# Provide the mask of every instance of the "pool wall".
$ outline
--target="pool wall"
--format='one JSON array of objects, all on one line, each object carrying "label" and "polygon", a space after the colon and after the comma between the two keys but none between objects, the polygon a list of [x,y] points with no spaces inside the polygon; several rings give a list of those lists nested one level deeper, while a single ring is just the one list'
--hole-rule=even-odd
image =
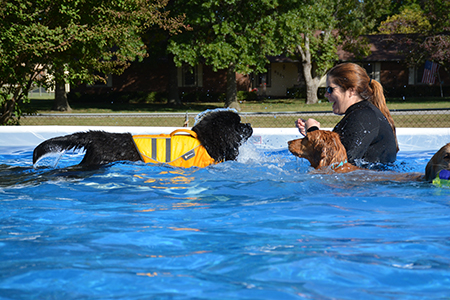
[{"label": "pool wall", "polygon": [[[54,137],[69,134],[80,131],[97,130],[103,130],[109,132],[129,132],[133,134],[151,134],[170,133],[179,127],[128,127],[106,126],[4,126],[0,128],[0,147],[34,147],[45,140]],[[397,135],[401,151],[414,151],[437,150],[450,141],[450,128],[397,128]],[[260,149],[281,150],[287,148],[287,141],[302,137],[296,128],[254,128],[254,132],[250,142]]]}]

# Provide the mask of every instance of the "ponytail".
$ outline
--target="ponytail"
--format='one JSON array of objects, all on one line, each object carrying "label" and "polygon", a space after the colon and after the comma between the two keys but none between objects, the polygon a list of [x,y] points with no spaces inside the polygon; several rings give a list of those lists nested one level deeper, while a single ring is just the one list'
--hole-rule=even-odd
[{"label": "ponytail", "polygon": [[396,134],[396,129],[394,121],[387,106],[382,86],[378,81],[370,79],[369,84],[369,91],[371,88],[372,92],[372,96],[367,99],[375,106],[379,109],[386,118],[390,125],[393,131],[396,143],[397,151],[398,153],[399,149],[398,142]]}]

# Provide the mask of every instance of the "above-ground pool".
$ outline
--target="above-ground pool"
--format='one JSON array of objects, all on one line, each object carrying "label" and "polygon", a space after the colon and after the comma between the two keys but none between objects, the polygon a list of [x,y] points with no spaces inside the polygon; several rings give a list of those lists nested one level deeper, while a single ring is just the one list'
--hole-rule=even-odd
[{"label": "above-ground pool", "polygon": [[353,173],[325,175],[312,172],[306,160],[296,158],[287,151],[285,140],[292,137],[291,130],[284,139],[257,129],[251,141],[243,146],[237,161],[227,162],[202,169],[183,169],[139,163],[115,163],[91,171],[69,167],[81,161],[82,154],[69,152],[62,156],[51,156],[42,164],[57,166],[32,168],[32,153],[36,140],[46,139],[48,134],[34,128],[22,137],[13,127],[12,133],[0,132],[3,138],[0,147],[0,199],[2,206],[0,222],[0,299],[439,299],[448,299],[450,292],[450,187],[415,181],[399,182],[384,178],[385,174],[412,172],[423,172],[427,162],[439,147],[450,141],[448,130],[431,144],[426,133],[418,140],[414,133],[407,139],[399,136],[401,151],[395,164],[382,171],[358,171]]}]

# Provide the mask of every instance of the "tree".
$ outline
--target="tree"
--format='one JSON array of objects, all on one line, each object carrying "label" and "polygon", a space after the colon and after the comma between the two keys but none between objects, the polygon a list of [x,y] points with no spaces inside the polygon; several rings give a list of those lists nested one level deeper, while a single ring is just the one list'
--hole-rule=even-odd
[{"label": "tree", "polygon": [[235,0],[220,1],[212,0],[174,0],[171,4],[174,14],[185,13],[186,17],[185,23],[193,30],[172,37],[169,42],[168,51],[173,53],[175,63],[179,67],[184,63],[195,66],[201,62],[212,67],[215,71],[223,69],[227,69],[227,90],[225,106],[240,109],[237,101],[236,82],[235,72],[247,74],[253,71],[262,73],[266,71],[265,67],[268,62],[267,56],[276,53],[277,47],[272,40],[275,24],[272,13],[277,5],[277,1]]},{"label": "tree", "polygon": [[425,60],[430,60],[438,63],[448,71],[450,71],[450,1],[444,0],[427,1],[423,0],[413,4],[407,3],[401,7],[399,13],[390,17],[380,25],[379,29],[380,33],[393,34],[403,33],[408,35],[394,37],[394,42],[400,45],[404,50],[402,51],[405,56],[407,64],[412,67],[422,65]]},{"label": "tree", "polygon": [[379,29],[378,29],[380,33],[385,34],[406,34],[426,32],[430,30],[431,26],[429,21],[426,17],[420,6],[416,4],[413,4],[402,7],[400,13],[388,17],[386,21],[381,22]]},{"label": "tree", "polygon": [[306,104],[318,103],[317,92],[320,80],[326,73],[338,60],[337,51],[338,46],[342,45],[347,51],[351,51],[360,57],[369,54],[369,49],[367,43],[361,36],[368,33],[375,25],[376,18],[384,11],[379,8],[390,2],[386,0],[375,0],[368,3],[364,1],[326,0],[310,0],[304,1],[287,0],[281,1],[278,9],[276,43],[283,46],[286,52],[293,56],[298,58],[302,65],[307,95]]},{"label": "tree", "polygon": [[[0,9],[0,79],[0,103],[1,109],[0,124],[17,124],[21,114],[20,105],[27,100],[27,94],[33,85],[49,87],[57,83],[59,87],[66,82],[77,83],[93,83],[97,81],[105,81],[108,74],[120,74],[133,60],[140,59],[148,55],[140,34],[150,26],[157,25],[175,33],[181,26],[181,19],[167,18],[168,12],[162,11],[168,0],[130,0],[104,1],[76,0],[72,1],[56,0],[3,0]],[[67,109],[64,104],[58,109]]]}]

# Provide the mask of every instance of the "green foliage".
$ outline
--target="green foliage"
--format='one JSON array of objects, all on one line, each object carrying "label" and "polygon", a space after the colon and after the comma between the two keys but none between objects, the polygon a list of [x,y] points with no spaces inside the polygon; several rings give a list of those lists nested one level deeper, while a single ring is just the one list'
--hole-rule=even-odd
[{"label": "green foliage", "polygon": [[431,29],[431,25],[429,21],[422,10],[418,4],[412,4],[414,5],[406,6],[402,7],[400,13],[392,16],[389,16],[386,21],[382,22],[379,28],[379,32],[383,34],[400,34],[423,33],[427,32]]},{"label": "green foliage", "polygon": [[304,87],[295,87],[293,88],[288,88],[287,91],[287,97],[297,99],[302,99],[306,98],[306,88]]},{"label": "green foliage", "polygon": [[214,70],[225,69],[234,63],[236,72],[244,74],[254,71],[265,72],[265,66],[268,62],[266,56],[275,53],[277,48],[272,39],[275,22],[271,13],[277,6],[277,1],[233,0],[224,1],[206,0],[175,0],[172,7],[183,7],[182,11],[186,16],[185,22],[192,30],[171,38],[168,50],[175,55],[175,62],[179,66],[183,63],[194,65],[201,61],[208,65],[212,66]]},{"label": "green foliage", "polygon": [[369,3],[364,1],[322,0],[308,0],[304,1],[290,0],[280,0],[280,4],[276,11],[277,26],[274,37],[276,44],[282,46],[285,51],[302,62],[307,89],[306,94],[309,103],[317,101],[317,87],[320,79],[338,60],[337,52],[338,46],[342,46],[345,50],[353,52],[358,57],[363,57],[370,53],[367,41],[361,38],[361,35],[369,33],[376,24],[376,20],[384,11],[383,7],[387,6],[389,0],[374,0]]},{"label": "green foliage", "polygon": [[175,14],[186,13],[186,23],[192,30],[173,37],[169,41],[168,51],[174,55],[177,66],[187,63],[193,66],[200,62],[212,66],[214,70],[226,69],[233,65],[236,71],[243,74],[253,72],[264,73],[268,55],[277,55],[285,53],[298,57],[304,66],[311,69],[310,77],[319,78],[336,63],[338,46],[344,44],[345,49],[356,53],[358,57],[368,55],[369,49],[366,40],[358,38],[361,34],[366,34],[372,30],[378,17],[386,11],[382,7],[388,7],[390,0],[374,0],[369,3],[355,0],[348,1],[340,0],[279,0],[275,1],[235,0],[220,1],[214,0],[173,0],[170,8]]},{"label": "green foliage", "polygon": [[387,34],[402,33],[408,35],[402,36],[394,37],[395,42],[401,46],[407,64],[412,67],[422,65],[427,59],[438,63],[448,71],[450,68],[450,37],[448,33],[450,32],[450,1],[446,0],[435,0],[433,1],[405,1],[402,6],[397,7],[398,13],[387,18],[379,27],[379,32]]},{"label": "green foliage", "polygon": [[130,61],[141,60],[147,55],[145,46],[141,38],[142,32],[149,26],[158,25],[174,31],[179,24],[172,19],[167,19],[167,14],[161,11],[165,4],[164,0],[128,0],[106,1],[76,0],[72,1],[58,0],[14,0],[3,3],[0,7],[0,74],[0,103],[1,109],[0,124],[7,124],[11,118],[17,121],[20,116],[18,108],[25,98],[28,91],[33,86],[53,87],[55,80],[76,83],[84,82],[91,83],[101,80],[105,81],[105,74],[120,74],[129,65]]},{"label": "green foliage", "polygon": [[250,91],[238,91],[237,94],[237,100],[240,101],[253,101],[258,99],[256,92]]},{"label": "green foliage", "polygon": [[333,64],[337,59],[336,48],[338,41],[338,36],[331,33],[337,26],[337,21],[333,18],[328,6],[331,1],[307,1],[299,3],[296,1],[284,1],[283,4],[277,12],[277,28],[275,36],[276,43],[283,46],[286,52],[299,57],[300,61],[308,60],[307,56],[311,56],[310,61],[316,64],[315,72],[323,75]]},{"label": "green foliage", "polygon": [[[267,56],[279,54],[279,48],[273,39],[276,21],[273,14],[278,5],[278,1],[258,0],[228,0],[224,1],[210,0],[173,0],[170,7],[175,14],[184,13],[186,17],[185,23],[192,29],[169,39],[168,52],[174,55],[174,62],[178,67],[185,63],[194,66],[201,63],[211,66],[214,71],[226,69],[229,75],[233,76],[236,72],[243,74],[248,74],[252,72],[263,73],[268,62]],[[227,89],[225,105],[239,109],[239,105],[237,101],[235,80],[230,77],[227,81]]]}]

